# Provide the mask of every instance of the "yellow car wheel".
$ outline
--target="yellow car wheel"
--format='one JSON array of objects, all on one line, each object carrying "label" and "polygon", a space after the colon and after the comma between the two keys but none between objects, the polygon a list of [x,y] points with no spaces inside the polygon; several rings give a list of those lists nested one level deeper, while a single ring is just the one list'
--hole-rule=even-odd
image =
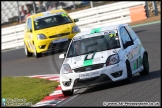
[{"label": "yellow car wheel", "polygon": [[24,48],[26,56],[29,57],[33,56],[33,53],[29,52],[27,47],[26,46],[25,44],[24,47]]},{"label": "yellow car wheel", "polygon": [[37,53],[37,51],[35,45],[34,46],[34,54],[36,58],[42,57],[42,53]]}]

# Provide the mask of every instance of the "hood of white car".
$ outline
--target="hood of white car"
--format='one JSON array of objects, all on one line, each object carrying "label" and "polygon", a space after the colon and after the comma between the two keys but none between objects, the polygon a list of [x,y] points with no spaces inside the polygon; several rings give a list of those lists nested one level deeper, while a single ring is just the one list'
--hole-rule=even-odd
[{"label": "hood of white car", "polygon": [[117,49],[108,50],[94,53],[91,53],[79,56],[67,58],[64,60],[64,63],[68,63],[72,69],[73,69],[86,66],[91,65],[103,63],[105,63],[107,59],[110,55],[116,54],[119,50],[121,48],[117,48]]}]

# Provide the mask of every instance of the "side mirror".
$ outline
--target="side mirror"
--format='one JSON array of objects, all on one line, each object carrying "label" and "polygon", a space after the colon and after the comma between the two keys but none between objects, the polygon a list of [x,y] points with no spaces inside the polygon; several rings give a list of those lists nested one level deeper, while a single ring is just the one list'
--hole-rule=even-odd
[{"label": "side mirror", "polygon": [[65,54],[60,54],[59,57],[59,59],[61,59],[65,58]]},{"label": "side mirror", "polygon": [[78,22],[80,20],[78,19],[74,19],[74,22]]},{"label": "side mirror", "polygon": [[29,28],[28,27],[27,32],[31,32],[33,31]]},{"label": "side mirror", "polygon": [[119,38],[115,37],[115,40],[119,40]]}]

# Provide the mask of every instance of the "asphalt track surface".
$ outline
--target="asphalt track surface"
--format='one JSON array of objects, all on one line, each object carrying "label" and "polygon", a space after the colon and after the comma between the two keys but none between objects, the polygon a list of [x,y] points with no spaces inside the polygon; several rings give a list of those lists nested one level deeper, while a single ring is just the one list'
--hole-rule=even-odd
[{"label": "asphalt track surface", "polygon": [[[126,84],[122,81],[89,88],[85,91],[83,93],[77,94],[68,98],[68,99],[58,104],[57,106],[103,106],[103,102],[137,102],[161,102],[161,86],[160,82],[161,78],[161,67],[160,69],[161,63],[161,46],[160,48],[161,40],[160,42],[161,38],[160,32],[161,34],[161,28],[160,23],[156,23],[158,24],[144,25],[146,26],[135,27],[133,28],[141,40],[143,44],[143,45],[148,52],[150,69],[150,74],[145,76],[141,76],[137,73],[133,78],[133,82],[130,84]],[[2,77],[5,76],[29,76],[33,75],[52,74],[58,74],[63,60],[58,59],[59,54],[64,52],[57,52],[54,54],[46,53],[43,57],[39,58],[32,57],[28,58],[25,56],[24,49],[19,49],[17,50],[8,51],[0,53],[2,54],[1,59],[2,57],[2,71],[1,73]]]}]

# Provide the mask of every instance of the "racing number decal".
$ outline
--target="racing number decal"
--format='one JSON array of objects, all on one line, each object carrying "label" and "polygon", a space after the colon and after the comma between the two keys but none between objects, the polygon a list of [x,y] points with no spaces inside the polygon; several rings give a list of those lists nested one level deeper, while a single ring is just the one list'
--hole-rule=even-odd
[{"label": "racing number decal", "polygon": [[91,54],[89,54],[85,56],[85,58],[83,62],[83,66],[88,66],[93,64],[93,60],[95,53]]}]

